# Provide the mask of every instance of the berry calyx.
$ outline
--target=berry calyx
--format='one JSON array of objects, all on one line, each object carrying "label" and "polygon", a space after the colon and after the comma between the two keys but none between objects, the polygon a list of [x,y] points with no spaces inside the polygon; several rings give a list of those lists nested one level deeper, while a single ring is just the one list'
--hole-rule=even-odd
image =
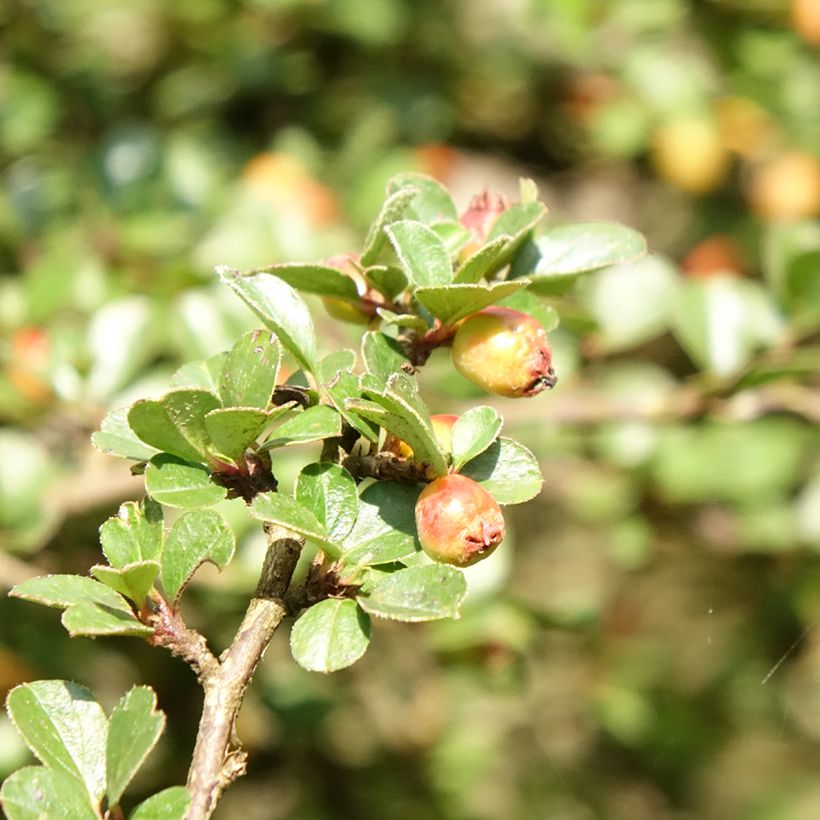
[{"label": "berry calyx", "polygon": [[489,392],[512,398],[533,396],[555,385],[557,381],[551,362],[551,351],[545,331],[537,320],[525,313],[505,307],[493,306],[469,316],[458,329],[452,345],[452,360],[456,369],[468,379]]},{"label": "berry calyx", "polygon": [[504,520],[499,506],[489,493],[473,480],[459,474],[450,474],[436,479],[428,485],[418,498],[415,510],[416,524],[420,543],[425,553],[435,561],[462,567],[469,566],[489,556],[503,540],[505,532]]}]

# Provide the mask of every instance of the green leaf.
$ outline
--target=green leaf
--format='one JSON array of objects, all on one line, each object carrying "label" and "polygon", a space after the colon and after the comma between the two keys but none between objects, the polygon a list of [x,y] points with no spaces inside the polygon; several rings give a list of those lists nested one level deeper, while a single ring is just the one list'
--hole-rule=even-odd
[{"label": "green leaf", "polygon": [[351,301],[359,301],[359,294],[355,283],[352,278],[336,268],[323,265],[304,263],[289,263],[269,266],[255,271],[269,273],[281,279],[297,290],[322,296],[328,296]]},{"label": "green leaf", "polygon": [[336,409],[328,405],[320,404],[305,410],[276,428],[269,439],[262,445],[267,449],[301,443],[305,443],[341,435],[341,417]]},{"label": "green leaf", "polygon": [[328,673],[348,667],[362,657],[370,641],[370,620],[352,599],[327,599],[310,607],[294,623],[290,638],[291,653],[298,664],[308,671]]},{"label": "green leaf", "polygon": [[497,269],[499,262],[507,256],[508,245],[511,239],[509,235],[503,235],[484,245],[464,261],[455,274],[454,282],[460,284],[470,284],[477,283]]},{"label": "green leaf", "polygon": [[343,544],[345,562],[364,566],[384,564],[402,560],[418,552],[419,548],[416,538],[415,505],[422,487],[391,481],[378,481],[368,486],[361,494],[357,519],[355,525]]},{"label": "green leaf", "polygon": [[502,236],[509,236],[513,246],[531,232],[547,212],[546,207],[539,201],[514,204],[502,211],[493,224],[488,235],[488,241],[491,242]]},{"label": "green leaf", "polygon": [[228,355],[227,352],[221,352],[204,360],[190,362],[183,365],[171,376],[170,383],[173,388],[182,388],[201,389],[216,395],[220,394],[219,386],[224,366]]},{"label": "green leaf", "polygon": [[71,606],[64,611],[61,621],[64,626],[72,637],[81,636],[93,637],[104,636],[146,636],[153,633],[152,629],[138,621],[130,610],[125,610],[121,607],[113,608],[93,601],[82,601]]},{"label": "green leaf", "polygon": [[144,443],[129,426],[128,421],[129,408],[121,408],[108,413],[101,423],[101,429],[92,434],[91,441],[95,448],[104,453],[115,456],[141,461],[147,461],[159,451],[155,448]]},{"label": "green leaf", "polygon": [[397,341],[383,333],[376,331],[367,331],[362,338],[362,357],[366,370],[386,382],[391,375],[402,370],[404,366],[409,365],[409,360]]},{"label": "green leaf", "polygon": [[157,742],[164,728],[165,715],[156,709],[156,695],[148,686],[133,687],[120,701],[111,712],[106,749],[106,772],[108,805],[112,807],[119,804],[120,798],[133,777]]},{"label": "green leaf", "polygon": [[345,420],[349,424],[368,440],[374,443],[378,442],[379,434],[378,429],[366,420],[358,416],[347,408],[347,401],[360,398],[359,378],[352,373],[345,371],[340,371],[332,381],[323,385],[325,394],[330,400]]},{"label": "green leaf", "polygon": [[[205,417],[205,426],[211,441],[213,451],[235,462],[239,461],[248,448],[256,449],[256,441],[270,421],[270,416],[266,411],[252,407],[231,407],[212,411]],[[281,411],[286,408],[276,408]]]},{"label": "green leaf", "polygon": [[390,377],[387,384],[379,389],[365,387],[362,392],[368,400],[349,399],[345,406],[378,424],[404,441],[412,448],[415,460],[428,464],[435,475],[444,475],[448,469],[447,460],[433,432],[429,419],[430,414],[421,401],[415,379],[407,374],[397,373]]},{"label": "green leaf", "polygon": [[221,406],[218,398],[210,392],[184,388],[170,391],[159,400],[140,400],[131,407],[128,419],[132,428],[142,440],[163,451],[190,461],[201,460],[207,456],[209,441],[204,419],[209,412]]},{"label": "green leaf", "polygon": [[259,272],[243,274],[226,266],[220,266],[217,270],[221,280],[235,291],[257,314],[269,328],[276,333],[280,341],[306,370],[313,372],[316,364],[317,354],[315,333],[309,311],[300,296],[283,280],[269,273]]},{"label": "green leaf", "polygon": [[88,689],[72,682],[57,680],[43,680],[17,686],[8,695],[6,706],[10,718],[27,745],[45,766],[68,776],[82,784],[95,805],[99,803],[105,791],[105,751],[108,723],[102,709]]},{"label": "green leaf", "polygon": [[63,772],[38,766],[27,766],[13,773],[4,782],[0,791],[0,802],[8,820],[49,820],[49,818],[70,818],[70,820],[99,820],[99,815],[95,809],[84,786],[76,780]]},{"label": "green leaf", "polygon": [[531,245],[532,253],[520,253],[513,263],[509,278],[529,277],[534,288],[548,287],[552,282],[566,277],[570,278],[614,264],[632,261],[646,253],[646,242],[642,235],[630,228],[615,223],[591,222],[551,227]]},{"label": "green leaf", "polygon": [[367,268],[364,272],[365,277],[369,284],[377,290],[385,295],[389,299],[395,299],[408,285],[408,279],[404,272],[398,267],[391,265],[379,265]]},{"label": "green leaf", "polygon": [[428,224],[436,221],[447,220],[458,220],[458,213],[456,207],[447,189],[432,177],[418,173],[409,172],[394,176],[389,182],[387,188],[388,194],[410,187],[416,190],[416,195],[410,202],[406,211],[409,217]]},{"label": "green leaf", "polygon": [[460,473],[477,481],[502,505],[521,503],[535,497],[540,492],[543,481],[537,460],[529,450],[519,443],[508,438],[501,437],[482,453],[462,467]]},{"label": "green leaf", "polygon": [[705,280],[689,280],[682,286],[674,307],[673,332],[693,361],[702,368],[723,375],[731,374],[746,364],[756,350],[776,342],[784,330],[784,324],[770,300],[769,294],[756,283],[734,277],[718,277]]},{"label": "green leaf", "polygon": [[385,227],[402,218],[407,206],[419,193],[418,189],[411,187],[406,187],[398,190],[386,199],[379,214],[368,230],[360,260],[363,266],[373,265],[377,260],[386,240]]},{"label": "green leaf", "polygon": [[103,552],[112,567],[119,567],[136,562],[155,559],[161,554],[163,541],[163,515],[161,505],[147,496],[140,502],[125,502],[120,506],[117,516],[110,517],[100,528],[100,538]]},{"label": "green leaf", "polygon": [[426,320],[414,314],[410,313],[397,314],[392,311],[382,308],[377,308],[377,312],[381,319],[387,324],[393,325],[397,327],[406,327],[421,331],[427,330],[429,326]]},{"label": "green leaf", "polygon": [[553,330],[560,324],[558,314],[554,308],[544,304],[543,300],[526,290],[520,290],[501,300],[498,304],[526,313],[534,317],[543,327],[546,332]]},{"label": "green leaf", "polygon": [[138,805],[131,814],[129,820],[183,820],[191,803],[191,795],[184,786],[174,786],[166,789],[150,797]]},{"label": "green leaf", "polygon": [[509,282],[499,282],[488,285],[476,284],[452,284],[441,286],[418,288],[415,293],[416,298],[444,324],[451,324],[475,312],[498,302],[517,291],[521,290],[529,284],[526,279]]},{"label": "green leaf", "polygon": [[329,538],[327,528],[319,521],[314,512],[290,496],[278,493],[268,492],[256,495],[250,507],[251,515],[260,520],[277,524],[301,536],[316,542],[329,555],[334,558],[338,557],[341,551],[339,545]]},{"label": "green leaf", "polygon": [[350,473],[341,466],[331,463],[315,463],[306,466],[301,472],[297,480],[295,492],[296,500],[313,513],[317,520],[324,526],[329,538],[335,542],[341,542],[350,532],[356,520],[358,509],[358,495],[355,481]]},{"label": "green leaf", "polygon": [[50,607],[64,609],[80,602],[92,602],[130,614],[130,608],[120,595],[105,585],[87,577],[63,574],[43,576],[28,579],[12,588],[8,595],[42,604]]},{"label": "green leaf", "polygon": [[502,419],[494,408],[487,406],[478,406],[469,409],[458,418],[452,429],[451,445],[453,460],[453,468],[456,472],[466,463],[470,461],[486,450],[497,438],[502,426]]},{"label": "green leaf", "polygon": [[274,388],[276,384],[281,354],[281,348],[275,335],[269,331],[255,330],[242,336],[228,354],[221,374],[218,393],[224,407],[248,407],[265,409],[269,406]]},{"label": "green leaf", "polygon": [[435,234],[439,237],[448,253],[450,257],[454,256],[471,237],[471,232],[458,221],[434,221],[428,225]]},{"label": "green leaf", "polygon": [[361,607],[370,614],[385,618],[410,622],[416,622],[458,617],[460,605],[467,592],[466,582],[462,572],[450,566],[439,564],[426,564],[406,568],[390,573],[379,573],[371,588],[357,598]]},{"label": "green leaf", "polygon": [[449,254],[440,238],[429,228],[419,222],[399,221],[386,228],[387,235],[410,281],[417,286],[449,284],[452,280],[453,272]]},{"label": "green leaf", "polygon": [[159,571],[159,562],[155,560],[141,561],[115,568],[107,565],[96,565],[91,568],[90,573],[101,582],[116,591],[127,597],[140,607],[154,583]]},{"label": "green leaf", "polygon": [[349,349],[343,349],[329,354],[322,359],[318,366],[316,375],[319,383],[323,385],[332,382],[340,371],[349,371],[356,365],[356,355],[354,351]]},{"label": "green leaf", "polygon": [[200,464],[188,462],[170,455],[160,454],[152,459],[145,470],[145,479],[146,489],[150,495],[162,504],[173,507],[190,508],[207,507],[217,503],[226,497],[226,489],[214,483],[207,468]]},{"label": "green leaf", "polygon": [[235,547],[235,535],[221,514],[212,510],[198,510],[187,513],[177,520],[167,537],[162,559],[161,580],[166,599],[175,605],[182,591],[196,570],[202,563],[209,561],[222,570],[232,558]]}]

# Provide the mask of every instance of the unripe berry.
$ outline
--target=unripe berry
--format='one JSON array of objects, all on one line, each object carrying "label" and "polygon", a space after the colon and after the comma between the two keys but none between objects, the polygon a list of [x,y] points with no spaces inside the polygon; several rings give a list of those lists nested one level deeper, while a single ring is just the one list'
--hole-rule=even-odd
[{"label": "unripe berry", "polygon": [[505,307],[493,306],[471,315],[459,327],[452,344],[452,358],[455,368],[468,379],[489,392],[508,397],[529,397],[554,386],[557,380],[551,364],[551,351],[546,334],[539,322],[527,314]]},{"label": "unripe berry", "polygon": [[416,525],[421,546],[427,555],[436,561],[462,567],[471,565],[488,556],[502,542],[504,535],[504,520],[499,506],[489,493],[470,478],[457,474],[450,474],[432,481],[419,496],[415,510]]}]

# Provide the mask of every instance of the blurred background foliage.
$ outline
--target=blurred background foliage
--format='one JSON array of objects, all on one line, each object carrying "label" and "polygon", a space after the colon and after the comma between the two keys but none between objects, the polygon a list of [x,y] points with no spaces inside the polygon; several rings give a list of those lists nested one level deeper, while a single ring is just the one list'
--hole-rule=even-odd
[{"label": "blurred background foliage", "polygon": [[[553,335],[560,384],[553,393],[526,402],[497,402],[509,429],[541,458],[547,485],[538,501],[510,511],[510,543],[470,573],[471,592],[463,620],[418,627],[379,622],[371,652],[354,669],[325,678],[303,672],[289,659],[284,635],[276,636],[241,717],[240,733],[252,751],[249,775],[230,789],[217,816],[247,820],[357,818],[693,820],[697,819],[809,820],[820,816],[820,378],[820,2],[816,0],[222,0],[5,0],[0,15],[0,588],[45,571],[83,572],[97,560],[97,525],[140,489],[123,465],[92,451],[87,439],[107,409],[162,389],[179,362],[224,350],[255,321],[231,295],[213,286],[213,265],[252,266],[287,260],[313,260],[356,248],[392,174],[410,169],[432,174],[449,186],[462,206],[485,185],[514,194],[519,175],[535,177],[554,219],[614,219],[643,230],[654,253],[633,266],[602,269],[553,298],[563,323]],[[20,681],[55,676],[85,682],[108,708],[133,681],[155,684],[171,725],[133,797],[183,781],[198,717],[194,682],[185,666],[146,647],[68,639],[52,612],[4,598],[0,603],[0,695]],[[225,573],[201,572],[187,616],[224,647],[252,586],[263,549],[256,534],[244,531],[237,559]],[[433,410],[454,412],[481,397],[436,353],[422,379]],[[6,718],[0,718],[0,777],[22,764],[25,754]],[[322,324],[325,350],[355,344],[357,329]],[[277,469],[292,476],[303,453]],[[241,527],[237,501],[224,510]]]}]

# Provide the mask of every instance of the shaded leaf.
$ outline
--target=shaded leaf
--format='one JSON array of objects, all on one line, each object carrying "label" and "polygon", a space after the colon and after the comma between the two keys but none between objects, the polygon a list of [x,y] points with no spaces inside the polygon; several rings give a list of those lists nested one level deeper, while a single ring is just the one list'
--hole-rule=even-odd
[{"label": "shaded leaf", "polygon": [[412,313],[407,313],[399,314],[383,308],[377,308],[377,313],[384,322],[399,327],[406,327],[421,331],[427,330],[429,326],[426,320]]},{"label": "shaded leaf", "polygon": [[452,281],[452,265],[449,254],[440,238],[429,228],[419,222],[407,221],[399,221],[389,226],[386,230],[389,239],[410,281],[417,286],[448,284]]},{"label": "shaded leaf", "polygon": [[460,473],[473,479],[483,486],[495,499],[500,504],[515,504],[530,500],[540,492],[543,482],[538,463],[533,454],[525,447],[512,439],[501,437],[482,453],[464,465]]},{"label": "shaded leaf", "polygon": [[441,240],[449,256],[453,257],[470,238],[471,232],[458,221],[451,221],[436,221],[429,223],[429,227]]},{"label": "shaded leaf", "polygon": [[187,513],[177,520],[167,537],[162,559],[161,580],[166,599],[175,604],[180,594],[198,567],[207,560],[222,570],[232,558],[235,546],[234,533],[220,513],[212,510],[198,510]]},{"label": "shaded leaf", "polygon": [[115,706],[110,716],[106,750],[106,773],[108,805],[113,806],[118,804],[124,791],[161,735],[165,724],[165,715],[156,709],[156,695],[149,687],[139,686],[131,689]]},{"label": "shaded leaf", "polygon": [[120,595],[107,586],[87,577],[63,574],[42,576],[29,579],[15,586],[9,593],[12,597],[16,597],[35,602],[51,607],[64,609],[80,602],[92,602],[130,613],[130,608]]},{"label": "shaded leaf", "polygon": [[9,716],[30,749],[45,766],[66,775],[82,784],[94,804],[98,804],[105,791],[105,751],[108,723],[102,709],[88,689],[72,682],[57,680],[41,680],[15,687],[8,696],[6,705]]},{"label": "shaded leaf", "polygon": [[363,656],[370,641],[370,622],[368,617],[351,599],[326,599],[306,610],[294,623],[290,638],[291,652],[296,662],[306,670],[327,673],[346,668]]},{"label": "shaded leaf", "polygon": [[150,495],[162,504],[173,507],[194,508],[210,506],[222,500],[226,495],[226,489],[216,484],[211,478],[209,470],[201,464],[188,462],[170,455],[162,454],[154,457],[147,467],[145,473],[146,488]]},{"label": "shaded leaf", "polygon": [[358,508],[358,494],[355,481],[350,473],[341,466],[331,463],[315,463],[306,466],[301,472],[297,480],[295,492],[296,500],[313,513],[316,518],[325,528],[329,538],[335,542],[340,542],[349,534],[356,520]]},{"label": "shaded leaf", "polygon": [[368,486],[361,494],[358,514],[355,525],[343,544],[345,562],[363,565],[375,565],[400,561],[420,550],[416,540],[415,505],[421,490],[420,486],[390,481],[378,481]]},{"label": "shaded leaf", "polygon": [[220,266],[217,270],[221,280],[234,290],[278,337],[280,341],[305,369],[312,372],[315,367],[317,355],[315,334],[311,317],[306,305],[299,295],[283,280],[271,274],[262,272],[243,274],[226,266]]},{"label": "shaded leaf", "polygon": [[399,267],[391,265],[379,265],[367,268],[364,272],[365,277],[370,285],[390,299],[396,298],[408,285],[408,280],[406,275]]},{"label": "shaded leaf", "polygon": [[453,459],[453,468],[456,472],[466,463],[473,459],[488,448],[498,436],[502,425],[502,419],[494,408],[487,406],[478,406],[469,409],[459,417],[452,428],[451,437],[451,448]]},{"label": "shaded leaf", "polygon": [[403,569],[390,573],[379,573],[365,594],[361,594],[357,599],[361,607],[370,614],[394,620],[414,622],[458,617],[459,607],[466,594],[467,586],[463,573],[454,567],[441,564],[424,564]]},{"label": "shaded leaf", "polygon": [[218,393],[224,407],[249,407],[266,409],[270,403],[273,391],[276,384],[281,355],[281,348],[275,335],[269,331],[255,330],[242,336],[227,355],[220,379]]},{"label": "shaded leaf", "polygon": [[511,239],[509,235],[503,235],[484,245],[467,258],[457,271],[454,277],[454,283],[465,284],[477,283],[498,268],[498,262],[506,257],[508,245]]}]

